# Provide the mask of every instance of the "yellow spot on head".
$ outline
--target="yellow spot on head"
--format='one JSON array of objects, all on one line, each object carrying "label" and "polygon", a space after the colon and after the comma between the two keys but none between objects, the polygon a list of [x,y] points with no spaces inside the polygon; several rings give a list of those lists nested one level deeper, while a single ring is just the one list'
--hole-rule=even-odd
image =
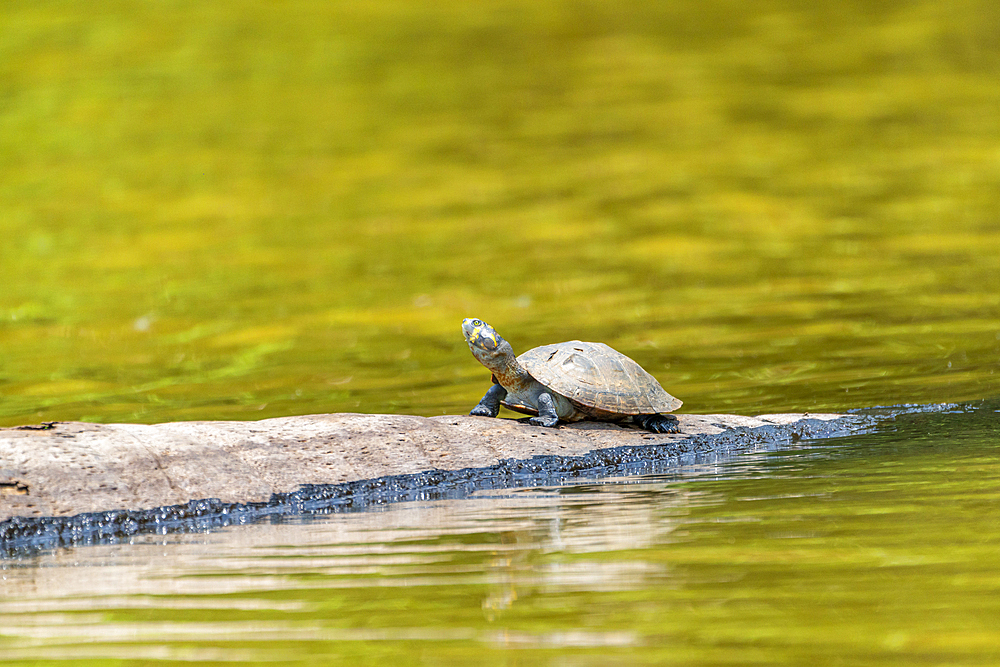
[{"label": "yellow spot on head", "polygon": [[494,350],[498,345],[495,333],[491,330],[484,331],[485,323],[483,325],[475,328],[472,334],[474,339],[479,340],[488,338],[492,340]]}]

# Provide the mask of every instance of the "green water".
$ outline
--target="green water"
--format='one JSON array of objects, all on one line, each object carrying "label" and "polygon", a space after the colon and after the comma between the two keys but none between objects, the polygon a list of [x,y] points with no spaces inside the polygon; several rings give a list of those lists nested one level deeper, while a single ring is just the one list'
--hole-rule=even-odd
[{"label": "green water", "polygon": [[71,419],[150,422],[348,411],[436,414],[468,411],[489,383],[467,351],[457,326],[467,315],[488,319],[519,349],[567,339],[603,340],[639,360],[694,412],[762,412],[972,399],[996,393],[1000,337],[1000,13],[990,1],[806,3],[531,1],[407,2],[81,3],[7,0],[0,19],[0,425]]},{"label": "green water", "polygon": [[[1000,17],[990,0],[948,2],[508,1],[74,2],[5,0],[0,7],[0,425],[74,419],[104,422],[255,418],[338,411],[438,414],[467,412],[490,383],[458,332],[462,317],[486,318],[520,350],[575,338],[607,342],[640,362],[693,412],[761,413],[971,400],[1000,394]],[[0,564],[0,662],[77,659],[124,664],[203,662],[615,665],[998,664],[1000,581],[995,413],[979,415],[916,419],[902,430],[648,478],[399,506],[312,522],[253,526],[196,536],[136,539],[136,544],[73,549]]]},{"label": "green water", "polygon": [[920,415],[875,435],[805,444],[795,451],[743,456],[728,464],[680,469],[668,476],[606,480],[561,488],[482,493],[466,500],[396,504],[383,509],[296,522],[249,526],[203,535],[136,538],[132,544],[63,550],[27,560],[0,562],[0,661],[13,664],[55,664],[67,658],[105,664],[255,663],[296,665],[457,664],[502,665],[996,665],[1000,659],[1000,467],[996,454],[1000,403],[973,414]]}]

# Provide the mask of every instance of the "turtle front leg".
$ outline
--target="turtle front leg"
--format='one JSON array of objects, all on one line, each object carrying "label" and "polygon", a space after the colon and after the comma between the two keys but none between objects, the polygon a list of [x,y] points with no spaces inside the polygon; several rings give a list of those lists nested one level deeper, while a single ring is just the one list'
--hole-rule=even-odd
[{"label": "turtle front leg", "polygon": [[536,400],[539,416],[528,419],[529,423],[534,425],[548,427],[555,427],[559,419],[555,407],[554,402],[550,394],[543,392],[538,395]]},{"label": "turtle front leg", "polygon": [[469,415],[476,416],[495,417],[499,414],[500,402],[507,396],[507,391],[499,384],[493,384],[476,406],[470,411]]}]

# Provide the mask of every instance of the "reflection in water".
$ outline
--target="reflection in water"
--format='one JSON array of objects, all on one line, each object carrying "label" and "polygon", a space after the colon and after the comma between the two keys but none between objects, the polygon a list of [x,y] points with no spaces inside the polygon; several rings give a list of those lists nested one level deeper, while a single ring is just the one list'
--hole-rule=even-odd
[{"label": "reflection in water", "polygon": [[[57,550],[26,561],[6,561],[4,593],[13,597],[56,593],[61,596],[148,595],[162,592],[163,580],[170,579],[171,594],[226,594],[247,589],[281,589],[286,579],[306,569],[339,578],[326,586],[347,587],[359,584],[353,577],[375,575],[386,578],[365,585],[434,585],[438,565],[450,562],[456,552],[498,554],[496,563],[522,561],[525,553],[586,553],[651,547],[676,527],[671,517],[682,513],[693,495],[685,490],[611,483],[558,489],[478,494],[466,500],[395,504],[383,509],[274,524],[259,524],[204,534],[137,538],[130,543]],[[561,571],[569,584],[579,583],[604,588],[601,567],[579,572],[568,566],[546,578],[546,586],[560,587]],[[646,488],[656,503],[649,503],[642,492]],[[449,568],[444,573],[450,578],[456,570]],[[196,580],[184,577],[198,572]]]},{"label": "reflection in water", "polygon": [[[662,566],[634,561],[549,560],[548,554],[577,555],[649,548],[666,540],[696,494],[655,484],[609,484],[478,496],[466,500],[399,504],[380,511],[335,515],[321,520],[250,526],[201,535],[186,535],[164,540],[151,535],[127,544],[54,551],[27,562],[4,563],[0,621],[5,636],[19,638],[7,648],[7,655],[59,655],[47,643],[196,642],[223,633],[231,641],[289,641],[470,640],[530,645],[579,646],[629,643],[630,632],[547,633],[540,637],[496,635],[481,627],[338,628],[287,621],[137,622],[128,618],[148,610],[170,617],[196,611],[222,617],[238,614],[311,616],[317,608],[307,600],[326,589],[370,592],[374,589],[474,589],[487,624],[497,620],[518,601],[520,589],[548,595],[576,591],[615,591],[639,588],[665,573]],[[109,657],[135,655],[134,645],[121,650],[95,648],[92,654]]]}]

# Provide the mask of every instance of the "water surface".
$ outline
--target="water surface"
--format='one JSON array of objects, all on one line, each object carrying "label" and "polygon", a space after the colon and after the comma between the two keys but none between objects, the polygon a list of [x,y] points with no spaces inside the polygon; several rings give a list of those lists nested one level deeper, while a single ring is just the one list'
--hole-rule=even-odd
[{"label": "water surface", "polygon": [[639,360],[694,412],[756,413],[970,400],[996,394],[1000,346],[1000,43],[995,2],[761,2],[751,10],[729,0],[660,3],[633,1],[324,2],[230,5],[42,2],[12,0],[0,15],[0,424],[59,419],[154,422],[178,419],[238,419],[342,411],[436,414],[466,412],[489,385],[489,376],[470,356],[457,328],[464,316],[486,318],[519,350],[570,339],[603,341]]}]

